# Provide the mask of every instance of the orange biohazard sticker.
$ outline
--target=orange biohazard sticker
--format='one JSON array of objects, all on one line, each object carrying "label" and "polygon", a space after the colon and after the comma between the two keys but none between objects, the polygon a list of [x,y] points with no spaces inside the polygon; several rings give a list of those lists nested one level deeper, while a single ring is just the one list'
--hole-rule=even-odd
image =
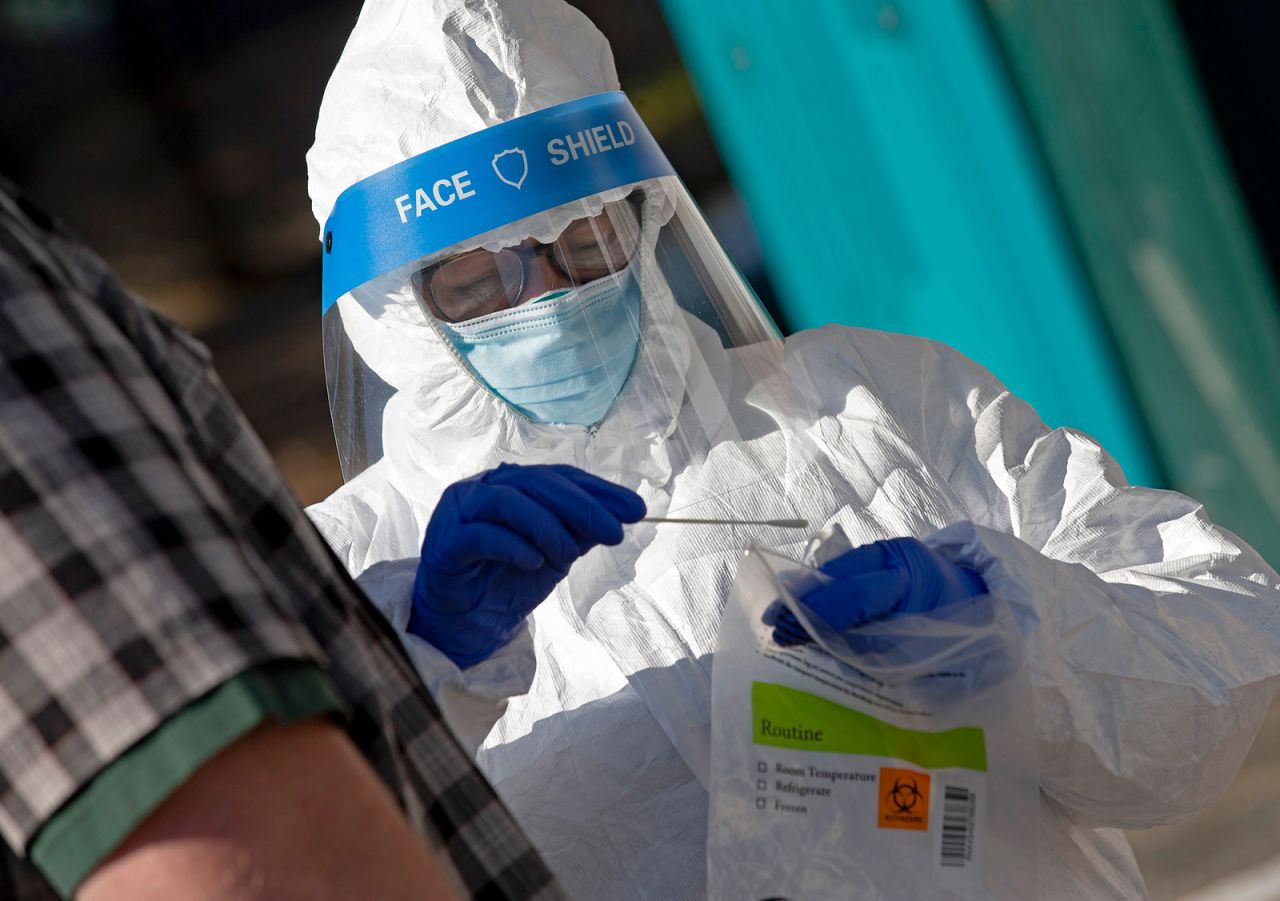
[{"label": "orange biohazard sticker", "polygon": [[885,828],[927,831],[928,825],[930,775],[909,770],[893,768],[880,768],[879,775],[878,827]]}]

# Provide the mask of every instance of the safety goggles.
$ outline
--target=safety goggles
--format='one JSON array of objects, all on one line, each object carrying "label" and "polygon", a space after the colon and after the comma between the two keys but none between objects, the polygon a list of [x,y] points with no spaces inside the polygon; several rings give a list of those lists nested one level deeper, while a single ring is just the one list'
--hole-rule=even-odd
[{"label": "safety goggles", "polygon": [[[625,199],[606,204],[598,215],[572,221],[554,242],[544,244],[532,241],[494,252],[481,249],[458,254],[420,269],[410,277],[418,300],[426,313],[452,325],[511,308],[550,291],[582,285],[625,269],[636,252],[639,241],[644,192],[634,191]],[[535,275],[532,271],[541,257],[552,267]]]}]

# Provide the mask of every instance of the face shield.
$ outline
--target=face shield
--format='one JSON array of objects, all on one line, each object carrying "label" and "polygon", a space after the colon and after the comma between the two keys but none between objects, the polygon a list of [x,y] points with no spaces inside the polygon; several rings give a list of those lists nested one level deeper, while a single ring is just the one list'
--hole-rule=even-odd
[{"label": "face shield", "polygon": [[[342,470],[348,482],[376,465],[400,494],[428,505],[449,482],[503,462],[568,463],[635,488],[666,486],[675,474],[703,464],[715,444],[775,431],[795,401],[795,390],[783,376],[783,345],[776,328],[726,255],[624,94],[597,94],[512,120],[431,150],[361,181],[340,195],[324,232],[324,353],[329,399]],[[737,468],[742,480],[756,479],[746,466]]]}]

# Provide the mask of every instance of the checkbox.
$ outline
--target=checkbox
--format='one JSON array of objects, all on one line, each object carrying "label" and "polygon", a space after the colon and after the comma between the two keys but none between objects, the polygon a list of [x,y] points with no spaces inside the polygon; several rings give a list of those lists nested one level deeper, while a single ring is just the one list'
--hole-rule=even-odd
[{"label": "checkbox", "polygon": [[763,791],[767,790],[767,780],[763,779],[757,779],[757,791]]},{"label": "checkbox", "polygon": [[761,773],[768,773],[768,764],[764,761],[759,761],[757,764],[757,771]]},{"label": "checkbox", "polygon": [[766,799],[762,797],[758,797],[756,800],[756,807],[763,810],[766,805]]}]

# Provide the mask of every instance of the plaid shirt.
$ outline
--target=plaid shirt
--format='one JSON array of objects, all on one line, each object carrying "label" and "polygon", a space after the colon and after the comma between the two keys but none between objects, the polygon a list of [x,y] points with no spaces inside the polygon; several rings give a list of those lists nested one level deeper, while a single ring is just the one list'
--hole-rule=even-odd
[{"label": "plaid shirt", "polygon": [[351,711],[346,730],[427,842],[443,851],[472,895],[487,898],[560,897],[560,890],[511,817],[453,738],[389,628],[329,552],[214,374],[204,347],[142,306],[118,284],[104,264],[0,181],[0,830],[7,846],[0,874],[0,898],[44,898],[52,892],[23,857],[34,834],[78,789],[172,714],[238,673],[271,660],[298,659],[318,661]]}]

